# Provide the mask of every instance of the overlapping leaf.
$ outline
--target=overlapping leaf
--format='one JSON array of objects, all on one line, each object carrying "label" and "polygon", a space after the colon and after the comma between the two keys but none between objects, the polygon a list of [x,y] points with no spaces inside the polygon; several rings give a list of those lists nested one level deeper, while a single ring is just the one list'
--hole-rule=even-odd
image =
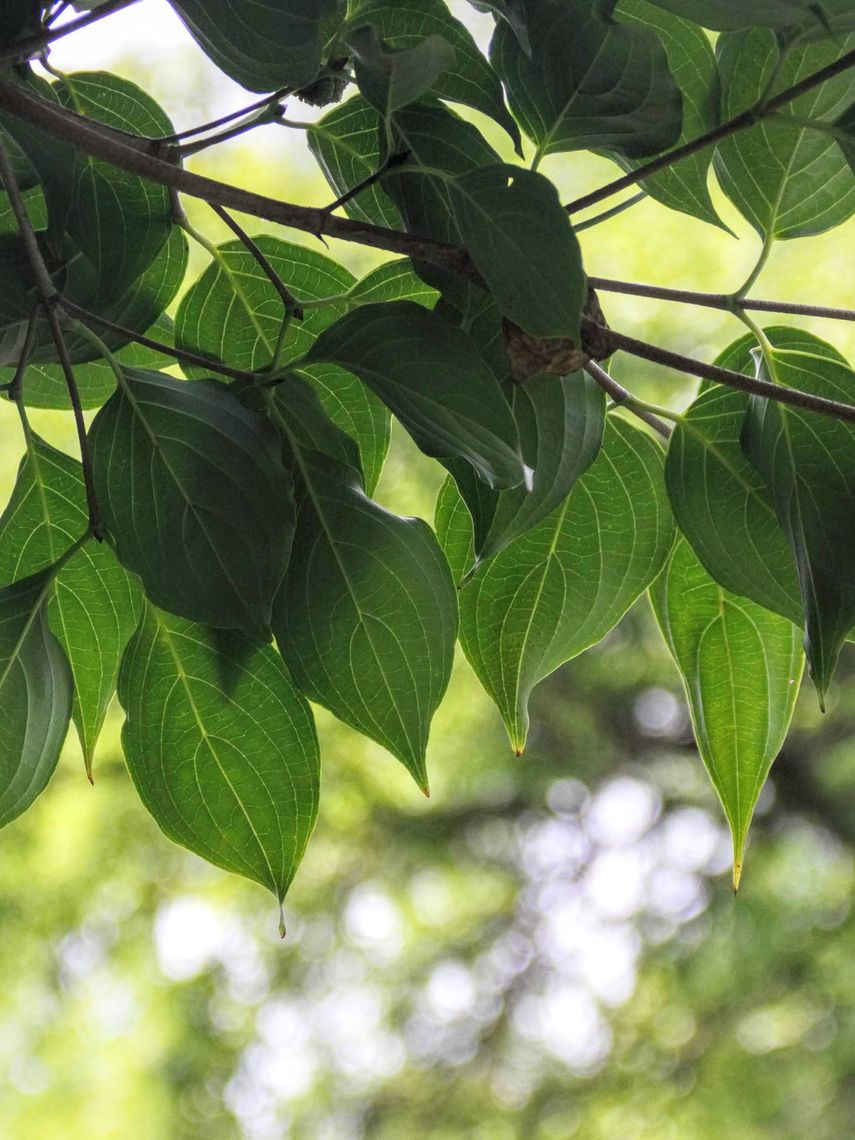
[{"label": "overlapping leaf", "polygon": [[[774,119],[767,119],[720,142],[715,155],[715,170],[724,191],[760,235],[785,239],[821,233],[841,223],[855,211],[855,177],[833,136],[786,120],[787,116],[833,122],[851,101],[851,77],[844,72],[787,104]],[[778,61],[779,48],[773,32],[759,29],[720,36],[717,47],[723,92],[722,118],[728,119],[756,104],[764,94]],[[776,77],[771,94],[784,90],[824,67],[855,46],[855,35],[845,39],[811,43],[790,49]]]},{"label": "overlapping leaf", "polygon": [[425,282],[415,272],[409,258],[398,258],[384,263],[357,282],[349,291],[349,302],[363,304],[402,300],[416,301],[428,308],[433,308],[438,300],[438,292]]},{"label": "overlapping leaf", "polygon": [[[54,590],[48,609],[50,628],[66,652],[74,681],[73,715],[90,775],[95,745],[113,694],[122,653],[138,622],[141,598],[139,587],[120,566],[108,544],[92,542],[81,547],[56,575]],[[52,566],[89,527],[81,464],[35,436],[20,468],[14,491],[0,521],[0,582],[11,583]]]},{"label": "overlapping leaf", "polygon": [[315,823],[319,790],[319,754],[313,722],[307,703],[294,688],[283,661],[269,646],[258,648],[239,633],[212,630],[147,606],[122,664],[117,692],[127,717],[121,737],[130,773],[144,804],[167,836],[214,864],[263,884],[282,900],[301,859]]},{"label": "overlapping leaf", "polygon": [[732,31],[756,26],[774,28],[782,32],[799,33],[800,39],[812,36],[822,37],[831,33],[839,33],[855,29],[855,14],[850,0],[778,0],[757,0],[749,5],[740,0],[650,0],[660,8],[692,20],[706,27],[720,31]]},{"label": "overlapping leaf", "polygon": [[733,884],[738,888],[748,831],[759,794],[789,728],[804,664],[800,629],[784,618],[723,589],[705,571],[684,539],[677,541],[665,569],[651,588],[651,599],[663,635],[682,676],[698,747],[728,819],[733,839]]},{"label": "overlapping leaf", "polygon": [[[459,592],[461,646],[483,686],[497,705],[517,753],[523,750],[528,728],[528,699],[535,685],[562,664],[603,638],[661,570],[673,540],[673,523],[662,476],[662,454],[657,444],[647,435],[614,416],[608,422],[600,455],[555,512],[476,570]],[[457,582],[472,565],[472,528],[467,509],[448,480],[442,490],[437,509],[437,531]]]},{"label": "overlapping leaf", "polygon": [[[780,523],[791,545],[799,578],[804,614],[805,644],[811,674],[822,704],[843,642],[855,623],[855,496],[855,427],[850,423],[752,396],[742,436],[743,449],[765,482]],[[775,350],[775,369],[780,382],[807,392],[848,403],[855,388],[855,374],[848,366],[829,359],[783,350]]]},{"label": "overlapping leaf", "polygon": [[220,69],[250,91],[272,91],[284,86],[298,88],[309,84],[320,71],[323,48],[343,18],[346,5],[341,0],[256,0],[251,4],[236,5],[229,0],[169,0],[198,44]]},{"label": "overlapping leaf", "polygon": [[47,603],[53,580],[52,569],[47,569],[0,589],[0,826],[4,826],[27,809],[45,788],[56,765],[69,723],[72,704],[72,682],[69,667],[63,651],[48,627]]},{"label": "overlapping leaf", "polygon": [[428,791],[425,757],[430,721],[444,693],[450,675],[457,624],[457,600],[448,567],[430,529],[418,518],[399,518],[366,497],[346,451],[349,439],[324,418],[319,406],[297,376],[279,387],[274,414],[293,464],[299,507],[293,554],[274,608],[274,631],[279,648],[297,684],[308,696],[391,751],[407,767],[422,790]]},{"label": "overlapping leaf", "polygon": [[454,63],[455,54],[449,43],[440,35],[429,35],[424,38],[417,37],[412,46],[386,50],[375,24],[364,24],[347,33],[347,42],[354,57],[355,76],[361,92],[386,121],[394,111],[418,99],[428,92],[443,72]]},{"label": "overlapping leaf", "polygon": [[513,31],[526,54],[530,54],[531,50],[527,30],[527,20],[525,8],[525,0],[468,0],[476,9],[483,12],[492,12],[496,18],[505,20]]},{"label": "overlapping leaf", "polygon": [[262,636],[268,630],[273,597],[281,581],[293,537],[294,508],[288,475],[281,463],[275,433],[261,417],[244,408],[228,389],[214,381],[180,381],[161,373],[126,368],[119,389],[97,415],[90,432],[96,487],[105,522],[115,540],[119,561],[140,576],[149,599],[166,610],[218,627],[237,628]]},{"label": "overlapping leaf", "polygon": [[531,52],[527,53],[509,24],[498,24],[490,49],[491,60],[507,88],[509,103],[517,121],[542,154],[589,148],[605,148],[632,159],[660,152],[676,142],[681,130],[681,94],[669,71],[667,58],[657,35],[649,28],[615,22],[611,16],[615,1],[593,4],[586,0],[568,0],[560,4],[547,0],[526,0],[524,7]]},{"label": "overlapping leaf", "polygon": [[514,487],[524,481],[525,473],[516,423],[503,392],[466,334],[446,324],[439,316],[409,301],[364,306],[344,317],[322,333],[302,363],[332,362],[355,374],[387,404],[426,454],[439,457],[455,456],[465,460],[492,487]]},{"label": "overlapping leaf", "polygon": [[[619,0],[617,14],[623,20],[651,28],[659,38],[666,55],[670,71],[682,94],[682,129],[674,145],[680,145],[704,135],[719,124],[720,86],[716,61],[707,36],[694,24],[675,15],[666,15],[649,0]],[[718,226],[723,226],[709,193],[708,178],[713,153],[710,147],[688,156],[639,183],[650,195],[670,208],[684,212]],[[636,162],[626,164],[629,168],[640,164]]]}]

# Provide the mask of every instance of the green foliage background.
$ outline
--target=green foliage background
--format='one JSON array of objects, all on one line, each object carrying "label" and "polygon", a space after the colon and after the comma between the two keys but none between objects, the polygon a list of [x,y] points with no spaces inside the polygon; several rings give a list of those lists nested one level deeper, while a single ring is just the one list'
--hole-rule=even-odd
[{"label": "green foliage background", "polygon": [[[72,733],[51,788],[15,826],[0,832],[0,1129],[8,1140],[276,1137],[462,1140],[704,1140],[731,1134],[745,1140],[836,1139],[852,1129],[855,1044],[852,893],[855,811],[842,795],[855,775],[853,657],[847,645],[824,725],[808,686],[760,806],[743,891],[735,901],[729,890],[729,838],[693,743],[678,681],[644,600],[604,642],[545,682],[532,699],[532,731],[525,760],[513,758],[497,716],[461,658],[430,738],[432,799],[423,801],[406,772],[373,744],[321,712],[324,794],[317,831],[287,902],[288,939],[280,945],[269,895],[168,844],[133,794],[118,748],[119,714],[110,714],[92,790]],[[580,237],[591,272],[689,288],[732,289],[755,261],[756,240],[726,201],[714,204],[741,240],[648,202]],[[853,221],[824,237],[779,246],[763,278],[764,295],[845,305],[855,228]],[[617,325],[625,314],[645,338],[709,360],[741,327],[725,314],[611,296],[606,314]],[[329,194],[309,160],[273,164],[267,139],[261,160],[248,142],[222,148],[195,168],[224,178],[239,170],[258,189],[321,205]],[[440,474],[398,434],[377,495],[389,507],[430,517]],[[595,159],[552,155],[542,165],[565,198],[599,183],[613,166]],[[677,380],[623,358],[615,374],[646,399],[671,401]],[[3,490],[11,488],[20,450],[18,419],[5,403],[0,408]],[[32,412],[33,427],[60,446],[75,447],[61,414]],[[798,319],[852,358],[855,329]],[[357,273],[372,263],[340,246],[332,252]],[[500,129],[478,120],[495,147],[509,151]],[[139,77],[157,97],[165,75]],[[205,229],[216,241],[229,236],[206,216]]]}]

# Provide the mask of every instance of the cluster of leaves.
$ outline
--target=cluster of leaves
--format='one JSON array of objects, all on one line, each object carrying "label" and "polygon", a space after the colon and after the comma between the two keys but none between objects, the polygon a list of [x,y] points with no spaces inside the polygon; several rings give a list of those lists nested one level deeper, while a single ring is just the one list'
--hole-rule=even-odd
[{"label": "cluster of leaves", "polygon": [[[27,450],[0,531],[0,825],[22,813],[47,784],[72,717],[90,770],[96,741],[115,690],[126,714],[122,744],[136,788],[163,831],[195,852],[284,896],[316,821],[319,750],[307,697],[382,745],[428,790],[425,756],[430,722],[448,683],[456,637],[522,752],[533,686],[602,638],[647,589],[684,682],[699,746],[733,829],[736,879],[754,804],[788,727],[803,669],[802,639],[821,700],[855,618],[855,438],[852,370],[833,348],[803,331],[754,325],[745,298],[774,242],[825,231],[855,212],[855,111],[845,67],[854,62],[855,14],[844,1],[501,0],[473,5],[496,19],[488,60],[442,0],[281,0],[255,3],[172,1],[199,46],[226,74],[264,97],[228,127],[175,134],[166,113],[131,81],[101,72],[43,76],[27,62],[50,42],[55,5],[19,0],[3,7],[0,90],[0,367],[20,413]],[[747,285],[724,302],[750,329],[717,360],[717,377],[677,421],[666,454],[647,426],[607,407],[606,390],[650,422],[652,410],[617,386],[591,356],[606,357],[610,340],[586,278],[571,215],[538,167],[545,155],[585,148],[608,155],[661,204],[722,226],[707,186],[711,163],[723,190],[763,238],[763,254]],[[181,156],[256,124],[284,118],[283,93],[334,108],[306,128],[307,142],[337,197],[327,211],[282,205],[188,174]],[[391,415],[448,471],[434,523],[396,516],[372,500],[389,441]],[[271,236],[248,237],[223,204],[404,254],[359,280],[328,256]],[[56,450],[29,429],[27,407],[71,408],[79,426],[82,463]],[[215,248],[183,219],[178,190],[208,198],[238,237]],[[530,167],[506,162],[451,102],[491,117],[523,156],[525,138],[535,147]],[[185,280],[188,234],[207,246],[211,262],[166,317]],[[185,378],[163,371],[179,359]],[[99,409],[87,431],[82,410]]]}]

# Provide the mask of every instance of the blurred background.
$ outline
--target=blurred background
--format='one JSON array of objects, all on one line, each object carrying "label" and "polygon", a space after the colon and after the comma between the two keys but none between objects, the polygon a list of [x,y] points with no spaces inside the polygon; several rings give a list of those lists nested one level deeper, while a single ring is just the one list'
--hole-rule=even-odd
[{"label": "blurred background", "polygon": [[[102,738],[91,788],[73,734],[49,788],[28,813],[0,834],[0,1130],[5,1140],[57,1140],[61,1138],[377,1140],[709,1140],[730,1134],[742,1140],[830,1140],[851,1134],[855,1103],[855,921],[851,913],[855,832],[855,659],[847,645],[824,719],[806,686],[791,734],[760,801],[740,896],[731,895],[727,827],[694,747],[679,681],[643,600],[602,643],[543,683],[533,696],[530,744],[522,760],[512,756],[499,720],[462,657],[431,734],[429,802],[391,756],[318,711],[324,765],[320,823],[287,901],[288,938],[280,944],[273,898],[255,885],[217,871],[164,839],[137,799],[119,753],[120,709]],[[181,129],[241,106],[248,97],[208,65],[162,0],[145,1],[55,46],[52,63],[68,71],[105,67],[142,83]],[[759,242],[719,194],[715,199],[736,237],[648,202],[582,235],[589,273],[688,288],[724,291],[740,283],[756,256]],[[298,132],[269,127],[193,159],[192,168],[292,200],[323,205],[331,197]],[[855,225],[777,248],[755,294],[835,305],[850,304]],[[743,330],[728,315],[628,298],[601,298],[613,326],[709,361]],[[430,518],[442,472],[397,434],[377,497],[392,508]],[[680,407],[694,390],[679,377],[621,358],[613,373],[639,394]],[[605,159],[557,155],[542,167],[570,198],[618,173]],[[13,407],[0,408],[2,487],[8,494],[23,447]],[[32,413],[36,429],[74,454],[74,434],[62,413]],[[854,326],[799,320],[855,359]],[[184,199],[195,223],[216,241],[227,235],[204,205]],[[360,272],[380,259],[339,243],[330,252]],[[467,4],[455,6],[483,42],[490,29]],[[508,149],[497,130],[479,120],[493,144]],[[208,259],[195,250],[191,281]],[[244,218],[252,234],[276,229]]]}]

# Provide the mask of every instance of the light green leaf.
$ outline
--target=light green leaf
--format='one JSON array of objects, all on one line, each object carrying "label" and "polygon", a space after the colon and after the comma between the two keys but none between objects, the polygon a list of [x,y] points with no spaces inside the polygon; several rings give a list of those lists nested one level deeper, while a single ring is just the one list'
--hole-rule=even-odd
[{"label": "light green leaf", "polygon": [[681,95],[669,71],[667,57],[655,32],[645,27],[618,23],[610,18],[615,1],[593,4],[588,0],[526,0],[525,13],[531,51],[529,56],[510,27],[499,23],[491,44],[491,60],[506,87],[514,116],[542,154],[581,149],[603,148],[633,159],[655,154],[676,143],[681,127]]},{"label": "light green leaf", "polygon": [[398,258],[384,263],[357,282],[351,289],[348,296],[349,302],[363,304],[402,300],[409,300],[417,302],[430,309],[434,308],[439,296],[437,290],[428,285],[416,273],[409,258]]},{"label": "light green leaf", "polygon": [[747,5],[741,0],[651,0],[659,7],[715,30],[728,31],[758,26],[787,31],[794,36],[797,31],[800,39],[843,32],[855,29],[855,14],[850,0],[758,0]]},{"label": "light green leaf", "polygon": [[121,737],[129,771],[144,804],[166,836],[214,864],[263,884],[282,901],[304,852],[316,819],[319,790],[319,752],[309,706],[293,686],[283,661],[269,646],[258,648],[238,633],[218,631],[160,612],[148,604],[121,666],[118,694],[127,717]]},{"label": "light green leaf", "polygon": [[[533,688],[556,668],[598,642],[616,623],[662,569],[673,539],[673,524],[662,476],[662,453],[652,438],[613,415],[607,422],[602,452],[556,511],[476,570],[459,592],[461,645],[478,678],[499,709],[515,751],[523,752],[528,728],[528,701]],[[457,582],[472,567],[472,529],[467,510],[449,480],[439,496],[436,529]]]},{"label": "light green leaf", "polygon": [[274,414],[292,458],[298,495],[298,521],[293,553],[274,610],[274,631],[279,648],[297,684],[312,699],[392,752],[410,771],[420,788],[428,793],[425,757],[430,721],[443,696],[451,670],[457,623],[456,595],[448,567],[432,532],[420,519],[396,517],[366,497],[355,472],[329,432],[330,424],[318,431],[309,406],[297,400],[293,380],[277,392]]},{"label": "light green leaf", "polygon": [[[331,111],[306,131],[307,143],[337,199],[376,172],[380,164],[379,115],[361,96],[356,96]],[[401,219],[397,207],[376,182],[345,203],[344,210],[352,218],[392,228],[401,228]]]},{"label": "light green leaf", "polygon": [[72,703],[72,680],[68,664],[62,649],[48,628],[47,604],[54,573],[48,569],[0,589],[0,826],[4,826],[27,809],[45,788],[55,768],[68,727]]},{"label": "light green leaf", "polygon": [[89,432],[96,488],[106,526],[115,540],[119,560],[141,578],[149,599],[166,610],[218,627],[242,629],[262,637],[269,628],[272,601],[283,575],[293,535],[294,509],[289,476],[282,465],[275,432],[261,417],[244,408],[232,393],[216,381],[183,381],[158,373],[125,368],[121,385],[96,417]]},{"label": "light green leaf", "polygon": [[[114,691],[122,653],[137,624],[142,596],[138,586],[120,566],[108,544],[91,541],[82,546],[58,572],[48,611],[50,628],[67,654],[74,683],[73,714],[90,779],[95,745]],[[0,583],[10,583],[52,566],[89,527],[81,464],[35,436],[20,468],[15,488],[0,521]]]},{"label": "light green leaf", "polygon": [[[649,0],[619,0],[617,14],[622,20],[651,28],[658,36],[667,57],[669,69],[682,94],[682,129],[674,145],[681,145],[702,136],[719,124],[720,84],[716,62],[708,37],[695,24],[671,15],[666,15]],[[724,229],[709,193],[708,178],[713,153],[711,148],[706,148],[641,181],[640,185],[650,195],[670,208],[684,212]],[[641,163],[621,163],[631,170]]]},{"label": "light green leaf", "polygon": [[395,46],[393,51],[386,51],[375,24],[364,24],[347,33],[346,41],[355,59],[354,68],[356,80],[361,92],[385,120],[396,110],[418,99],[432,88],[439,75],[454,63],[455,51],[441,35],[429,35],[406,47]]},{"label": "light green leaf", "polygon": [[519,129],[506,108],[499,79],[479,50],[472,36],[464,24],[452,16],[443,0],[358,0],[351,10],[351,21],[364,19],[374,25],[387,45],[395,49],[411,49],[426,42],[429,37],[440,37],[452,50],[452,55],[435,77],[424,85],[416,98],[430,90],[437,97],[468,106],[489,116],[506,130],[518,148],[520,139]]},{"label": "light green leaf", "polygon": [[[851,77],[843,72],[786,105],[774,119],[767,119],[720,142],[715,155],[715,170],[724,191],[760,235],[786,239],[821,233],[840,224],[855,211],[855,177],[835,140],[828,133],[785,122],[788,116],[823,120],[831,125],[851,101]],[[722,119],[728,119],[757,103],[764,93],[778,60],[779,47],[773,32],[760,29],[720,36],[717,48],[723,92]],[[855,48],[855,35],[844,40],[812,43],[790,49],[769,94],[781,92]]]},{"label": "light green leaf", "polygon": [[[850,423],[752,396],[742,435],[743,449],[764,480],[780,523],[789,540],[797,568],[804,611],[805,645],[811,674],[822,705],[842,644],[855,623],[855,444],[855,427]],[[774,352],[775,369],[779,383],[843,402],[850,402],[855,385],[855,374],[846,364],[778,348]]]},{"label": "light green leaf", "polygon": [[387,404],[426,454],[439,457],[457,456],[467,461],[490,486],[509,487],[522,483],[525,475],[516,423],[500,387],[465,333],[446,324],[439,316],[411,302],[402,301],[363,306],[340,320],[320,335],[303,363],[333,362],[355,374]]},{"label": "light green leaf", "polygon": [[783,744],[791,720],[804,664],[800,629],[787,620],[725,590],[706,573],[685,540],[678,540],[665,569],[650,590],[656,618],[683,680],[698,748],[729,822],[733,841],[733,887],[737,890],[742,870],[746,839],[757,800],[770,769]]},{"label": "light green leaf", "polygon": [[231,0],[169,0],[196,42],[221,70],[251,92],[268,92],[284,86],[296,88],[308,85],[318,74],[325,45],[343,19],[345,4],[339,0],[255,0],[250,4],[235,5]]}]

